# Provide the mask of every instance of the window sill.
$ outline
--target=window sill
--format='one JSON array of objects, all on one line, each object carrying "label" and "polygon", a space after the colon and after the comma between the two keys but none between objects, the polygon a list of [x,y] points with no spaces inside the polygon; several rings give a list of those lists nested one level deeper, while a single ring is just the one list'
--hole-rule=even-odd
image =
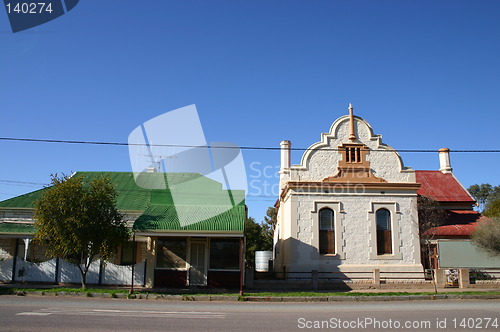
[{"label": "window sill", "polygon": [[341,257],[341,255],[339,254],[320,254],[320,257],[322,257],[326,259],[331,258],[336,258],[340,259]]},{"label": "window sill", "polygon": [[320,260],[321,259],[328,260],[332,259],[343,260],[345,259],[345,253],[327,254],[323,254],[319,253]]},{"label": "window sill", "polygon": [[371,259],[376,260],[398,260],[402,259],[402,257],[401,253],[397,253],[393,254],[389,254],[375,255],[371,256]]}]

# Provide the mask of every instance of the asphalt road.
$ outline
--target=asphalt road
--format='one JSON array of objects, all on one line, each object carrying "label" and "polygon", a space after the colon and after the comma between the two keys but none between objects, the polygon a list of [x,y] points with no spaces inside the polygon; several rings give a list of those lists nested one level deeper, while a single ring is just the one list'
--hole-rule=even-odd
[{"label": "asphalt road", "polygon": [[38,297],[0,296],[0,331],[9,331],[180,331],[285,331],[308,330],[357,331],[447,331],[500,330],[500,300],[455,300],[380,302],[294,303],[194,302],[187,302],[57,297]]}]

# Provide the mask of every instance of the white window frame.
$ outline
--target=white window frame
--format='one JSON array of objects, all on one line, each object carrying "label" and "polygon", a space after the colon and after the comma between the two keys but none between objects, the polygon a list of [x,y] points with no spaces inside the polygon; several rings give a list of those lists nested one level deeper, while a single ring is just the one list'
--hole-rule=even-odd
[{"label": "white window frame", "polygon": [[[400,224],[401,214],[398,203],[394,202],[371,202],[369,208],[368,215],[370,234],[370,258],[378,260],[397,260],[402,259],[401,248],[402,244],[401,242],[399,224]],[[390,213],[392,254],[386,254],[378,255],[377,250],[377,233],[376,212],[380,209],[387,209]]]},{"label": "white window frame", "polygon": [[[311,212],[313,235],[313,243],[312,243],[317,250],[319,256],[322,257],[337,257],[335,258],[345,259],[345,255],[343,238],[344,230],[343,226],[344,215],[344,211],[342,207],[342,203],[337,201],[315,201]],[[319,249],[319,236],[320,232],[319,215],[319,211],[324,208],[330,208],[334,213],[334,227],[335,241],[334,246],[335,254],[321,254]]]}]

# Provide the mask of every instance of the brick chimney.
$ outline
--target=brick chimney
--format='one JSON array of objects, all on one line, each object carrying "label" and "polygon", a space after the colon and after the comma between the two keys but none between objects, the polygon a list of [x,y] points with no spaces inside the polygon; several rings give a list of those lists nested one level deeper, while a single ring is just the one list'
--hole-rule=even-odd
[{"label": "brick chimney", "polygon": [[287,140],[285,140],[280,143],[281,149],[281,164],[279,174],[280,172],[280,188],[282,188],[284,184],[289,178],[290,169],[291,165],[291,142]]}]

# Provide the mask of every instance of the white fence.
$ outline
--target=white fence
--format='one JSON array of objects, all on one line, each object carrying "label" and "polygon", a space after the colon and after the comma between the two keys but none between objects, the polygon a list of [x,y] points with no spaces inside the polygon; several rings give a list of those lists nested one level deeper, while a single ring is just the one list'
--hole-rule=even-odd
[{"label": "white fence", "polygon": [[12,280],[13,260],[14,259],[11,258],[0,261],[0,281],[8,281]]},{"label": "white fence", "polygon": [[[59,278],[59,282],[64,283],[75,283],[81,281],[81,275],[80,271],[76,265],[60,259]],[[89,284],[98,284],[99,282],[100,261],[93,261],[90,266],[86,276],[86,282]]]},{"label": "white fence", "polygon": [[56,260],[54,259],[45,262],[39,263],[33,263],[19,259],[17,259],[15,269],[15,280],[19,281],[32,282],[55,282],[56,270]]},{"label": "white fence", "polygon": [[[81,275],[78,266],[61,259],[53,259],[45,262],[37,263],[28,262],[18,258],[15,260],[12,258],[0,261],[0,281],[7,282],[32,282],[55,283],[81,283]],[[87,284],[126,285],[132,285],[132,265],[123,266],[97,260],[91,263],[86,278]],[[144,285],[145,281],[145,261],[134,265],[134,285]]]},{"label": "white fence", "polygon": [[[106,263],[103,267],[103,277],[102,284],[120,285],[118,284],[131,285],[132,283],[132,265],[124,266],[117,265],[110,263]],[[144,274],[145,268],[145,262],[140,262],[142,263],[137,263],[134,267],[134,285],[143,285],[145,282]]]}]

